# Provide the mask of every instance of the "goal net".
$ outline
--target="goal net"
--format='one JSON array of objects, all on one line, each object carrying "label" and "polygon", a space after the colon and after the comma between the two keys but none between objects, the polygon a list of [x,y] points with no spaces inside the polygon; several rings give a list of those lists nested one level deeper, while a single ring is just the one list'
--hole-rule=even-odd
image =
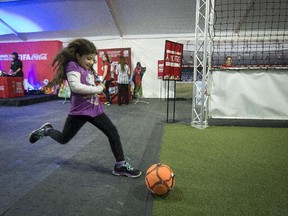
[{"label": "goal net", "polygon": [[213,40],[212,55],[212,66],[217,68],[223,66],[225,63],[225,58],[231,56],[233,60],[232,66],[235,68],[247,68],[251,69],[264,68],[287,68],[288,64],[288,37],[287,33],[288,25],[288,0],[216,0],[214,10]]}]

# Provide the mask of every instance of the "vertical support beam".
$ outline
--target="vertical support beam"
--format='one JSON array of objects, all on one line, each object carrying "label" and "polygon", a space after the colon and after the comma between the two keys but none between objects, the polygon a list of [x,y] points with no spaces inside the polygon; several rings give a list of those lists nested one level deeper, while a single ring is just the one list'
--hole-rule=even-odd
[{"label": "vertical support beam", "polygon": [[119,35],[121,38],[122,41],[123,33],[123,32],[117,19],[115,13],[113,5],[112,0],[106,0],[106,3],[108,7],[112,17],[115,25],[118,31]]},{"label": "vertical support beam", "polygon": [[167,112],[166,121],[168,124],[169,120],[169,99],[170,101],[169,91],[170,89],[169,88],[170,80],[165,81],[168,82],[167,95],[167,99],[166,97],[167,103]]},{"label": "vertical support beam", "polygon": [[191,125],[198,128],[204,128],[208,126],[207,118],[208,114],[208,96],[207,92],[208,86],[208,79],[211,68],[212,51],[213,33],[214,6],[214,0],[196,0],[196,12],[195,35],[195,43],[194,66],[193,84],[192,101],[192,116]]},{"label": "vertical support beam", "polygon": [[173,104],[174,102],[173,107],[173,124],[175,122],[175,118],[176,104],[176,80],[174,80],[174,97]]}]

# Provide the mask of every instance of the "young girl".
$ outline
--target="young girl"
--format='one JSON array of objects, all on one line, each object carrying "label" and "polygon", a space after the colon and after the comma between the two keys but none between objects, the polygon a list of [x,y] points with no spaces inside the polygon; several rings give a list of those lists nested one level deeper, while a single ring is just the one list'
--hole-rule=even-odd
[{"label": "young girl", "polygon": [[110,85],[112,81],[111,72],[111,68],[109,55],[106,53],[102,55],[103,65],[103,71],[104,71],[103,75],[103,79],[102,79],[105,84],[105,88],[104,92],[106,97],[106,101],[107,102],[103,103],[109,106],[111,104],[111,100],[109,90]]},{"label": "young girl", "polygon": [[99,101],[98,96],[106,87],[102,84],[96,86],[94,80],[95,72],[92,67],[94,63],[97,52],[95,45],[90,41],[83,39],[77,39],[72,42],[65,48],[61,52],[57,54],[52,63],[53,67],[56,69],[56,73],[50,85],[54,85],[62,83],[67,78],[71,91],[71,101],[70,110],[64,126],[62,132],[54,129],[50,123],[46,123],[39,128],[33,131],[29,136],[29,141],[33,143],[46,136],[50,137],[61,144],[65,144],[73,138],[83,125],[87,122],[92,124],[103,132],[108,137],[113,154],[116,160],[112,173],[115,175],[124,175],[130,177],[138,177],[141,175],[141,171],[135,169],[125,161],[120,138],[117,130],[111,121],[105,114],[100,102]]},{"label": "young girl", "polygon": [[121,106],[122,102],[122,90],[124,87],[125,97],[125,101],[127,106],[129,103],[129,97],[128,88],[130,72],[130,69],[125,60],[125,57],[123,56],[118,57],[120,58],[119,64],[118,64],[116,69],[116,73],[118,76],[117,80],[118,86],[118,105]]}]

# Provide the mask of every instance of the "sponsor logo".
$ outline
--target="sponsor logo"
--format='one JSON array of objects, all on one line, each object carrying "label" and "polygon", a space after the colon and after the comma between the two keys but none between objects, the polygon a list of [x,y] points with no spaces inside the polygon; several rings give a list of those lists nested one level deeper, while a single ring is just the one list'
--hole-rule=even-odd
[{"label": "sponsor logo", "polygon": [[[25,61],[29,61],[29,60],[33,61],[48,60],[48,53],[34,53],[32,54],[19,54],[19,59]],[[12,55],[10,54],[0,54],[0,61],[12,61],[13,59],[12,60]]]},{"label": "sponsor logo", "polygon": [[12,59],[12,55],[4,54],[0,54],[0,61],[11,61]]}]

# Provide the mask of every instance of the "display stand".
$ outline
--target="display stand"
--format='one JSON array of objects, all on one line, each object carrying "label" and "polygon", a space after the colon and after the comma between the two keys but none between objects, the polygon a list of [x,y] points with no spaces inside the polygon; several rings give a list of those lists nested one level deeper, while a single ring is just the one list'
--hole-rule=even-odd
[{"label": "display stand", "polygon": [[[167,115],[166,122],[169,123],[169,105],[170,97],[169,93],[170,89],[170,81],[173,81],[171,80],[163,80],[168,82],[167,89]],[[174,93],[173,98],[170,99],[173,99],[173,114],[172,123],[175,123],[175,116],[176,100],[176,80],[172,80],[174,81]]]},{"label": "display stand", "polygon": [[136,102],[134,104],[142,103],[149,104],[149,102],[141,100],[142,96],[142,84],[139,90],[139,92],[135,93],[136,97]]}]

